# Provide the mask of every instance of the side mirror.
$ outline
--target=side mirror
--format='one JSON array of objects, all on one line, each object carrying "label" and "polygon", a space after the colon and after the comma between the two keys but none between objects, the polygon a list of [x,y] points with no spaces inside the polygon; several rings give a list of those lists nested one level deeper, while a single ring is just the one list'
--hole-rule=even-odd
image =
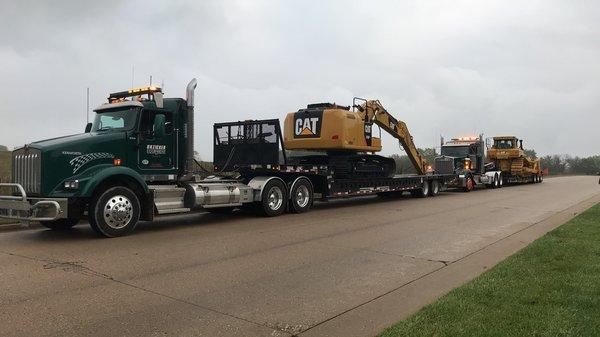
[{"label": "side mirror", "polygon": [[173,123],[171,122],[166,122],[165,125],[165,133],[168,135],[172,134],[173,130]]},{"label": "side mirror", "polygon": [[165,135],[165,121],[166,123],[165,115],[161,114],[157,114],[154,119],[154,137],[159,139],[164,137]]},{"label": "side mirror", "polygon": [[83,132],[88,133],[91,131],[92,127],[92,123],[87,123],[85,129],[86,130]]}]

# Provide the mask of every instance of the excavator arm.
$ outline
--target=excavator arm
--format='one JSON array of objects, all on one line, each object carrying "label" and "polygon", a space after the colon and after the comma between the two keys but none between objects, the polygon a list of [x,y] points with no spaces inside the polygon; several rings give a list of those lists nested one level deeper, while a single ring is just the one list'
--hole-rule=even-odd
[{"label": "excavator arm", "polygon": [[413,141],[413,139],[409,132],[405,123],[396,119],[388,113],[378,100],[365,100],[356,98],[365,102],[359,105],[354,105],[360,113],[364,114],[363,119],[367,122],[376,124],[397,139],[398,139],[400,144],[405,151],[416,170],[418,174],[422,175],[427,173],[429,170],[429,166],[426,160],[419,152]]}]

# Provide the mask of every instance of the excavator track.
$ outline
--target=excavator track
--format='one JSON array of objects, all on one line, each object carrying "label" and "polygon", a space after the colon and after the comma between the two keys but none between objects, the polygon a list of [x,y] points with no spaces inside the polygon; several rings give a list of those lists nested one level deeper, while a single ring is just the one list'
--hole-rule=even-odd
[{"label": "excavator track", "polygon": [[295,158],[290,158],[290,163],[296,165],[327,165],[333,173],[334,178],[338,179],[361,178],[384,178],[391,177],[395,174],[396,166],[394,159],[376,155],[366,154],[340,153],[333,152],[326,155],[314,155]]}]

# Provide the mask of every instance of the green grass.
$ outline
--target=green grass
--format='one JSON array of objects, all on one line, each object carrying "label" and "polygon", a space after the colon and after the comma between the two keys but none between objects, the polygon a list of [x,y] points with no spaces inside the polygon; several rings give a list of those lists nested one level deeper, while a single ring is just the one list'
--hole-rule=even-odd
[{"label": "green grass", "polygon": [[474,280],[452,291],[434,303],[425,307],[414,315],[382,332],[378,337],[405,336],[469,336],[546,336],[550,337],[565,336],[600,336],[600,203],[560,227],[545,235]]}]

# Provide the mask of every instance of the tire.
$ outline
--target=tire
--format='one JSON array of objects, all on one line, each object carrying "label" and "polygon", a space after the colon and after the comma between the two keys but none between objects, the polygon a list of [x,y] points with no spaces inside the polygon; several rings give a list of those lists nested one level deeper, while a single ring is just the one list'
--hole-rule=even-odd
[{"label": "tire", "polygon": [[433,180],[430,182],[429,191],[429,195],[433,197],[439,195],[440,191],[440,186],[439,181],[435,180]]},{"label": "tire", "polygon": [[59,219],[51,221],[40,221],[41,224],[46,227],[53,230],[67,230],[78,224],[80,220],[78,219],[66,218],[64,219]]},{"label": "tire", "polygon": [[286,190],[287,192],[286,186],[281,180],[277,179],[271,179],[264,187],[262,192],[259,210],[260,213],[265,216],[271,217],[280,215],[284,213],[286,209],[288,200]]},{"label": "tire", "polygon": [[108,189],[101,193],[92,201],[88,212],[90,225],[95,232],[104,237],[117,237],[130,234],[136,228],[140,214],[140,204],[137,195],[129,189],[121,186],[117,186]]},{"label": "tire", "polygon": [[542,183],[544,179],[544,177],[542,173],[540,176],[540,181],[538,182]]},{"label": "tire", "polygon": [[411,195],[415,197],[424,198],[428,196],[429,194],[429,183],[425,181],[422,186],[423,187],[411,191]]},{"label": "tire", "polygon": [[466,183],[464,189],[463,187],[464,192],[469,192],[473,190],[475,185],[475,183],[472,177],[470,176],[469,175],[466,179]]},{"label": "tire", "polygon": [[492,188],[496,189],[499,188],[499,179],[498,174],[495,174],[493,178],[492,187]]},{"label": "tire", "polygon": [[502,188],[504,186],[504,182],[502,174],[501,174],[499,175],[498,176],[498,188]]},{"label": "tire", "polygon": [[308,211],[312,207],[313,201],[313,189],[311,183],[306,179],[298,179],[290,192],[290,211],[293,213],[302,213]]}]

